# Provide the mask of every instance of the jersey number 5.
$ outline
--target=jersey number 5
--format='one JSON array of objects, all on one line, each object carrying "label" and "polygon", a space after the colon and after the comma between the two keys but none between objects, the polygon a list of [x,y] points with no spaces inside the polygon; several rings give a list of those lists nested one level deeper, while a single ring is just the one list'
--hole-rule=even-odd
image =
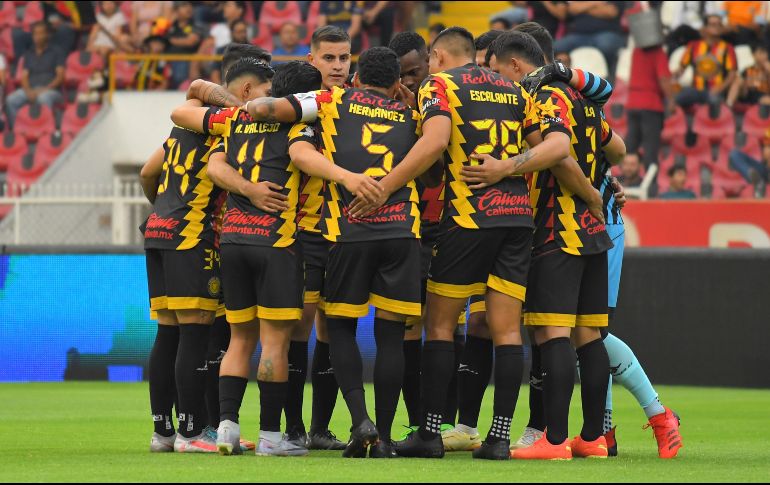
[{"label": "jersey number 5", "polygon": [[376,155],[382,155],[382,167],[372,167],[367,169],[364,174],[371,177],[385,177],[392,169],[394,155],[391,150],[384,145],[372,143],[373,134],[384,134],[391,130],[393,126],[371,123],[364,123],[362,130],[362,134],[361,145],[365,148],[368,153]]}]

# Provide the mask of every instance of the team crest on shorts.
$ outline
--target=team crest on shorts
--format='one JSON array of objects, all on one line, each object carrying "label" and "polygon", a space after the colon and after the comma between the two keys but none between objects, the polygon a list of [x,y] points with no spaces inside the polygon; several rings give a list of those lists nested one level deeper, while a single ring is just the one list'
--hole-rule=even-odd
[{"label": "team crest on shorts", "polygon": [[221,283],[219,277],[212,277],[208,283],[208,289],[210,296],[214,297],[218,297],[220,293],[221,289]]}]

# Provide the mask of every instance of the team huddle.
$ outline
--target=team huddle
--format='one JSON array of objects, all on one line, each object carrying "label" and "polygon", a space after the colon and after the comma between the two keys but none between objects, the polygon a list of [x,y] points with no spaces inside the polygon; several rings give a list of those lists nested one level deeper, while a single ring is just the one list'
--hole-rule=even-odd
[{"label": "team huddle", "polygon": [[[624,142],[605,121],[601,108],[613,92],[609,83],[593,74],[554,63],[551,34],[532,21],[507,32],[490,31],[476,39],[463,27],[446,28],[429,47],[419,35],[408,31],[395,36],[389,46],[364,50],[351,77],[350,37],[338,27],[325,26],[314,32],[309,59],[270,67],[271,55],[256,46],[231,44],[223,55],[222,86],[200,80],[192,82],[185,103],[172,111],[173,131],[142,169],[142,184],[154,208],[144,228],[151,310],[159,323],[149,365],[150,397],[154,426],[150,451],[301,456],[312,450],[340,450],[345,458],[443,457],[446,451],[473,451],[474,459],[563,459],[617,456],[611,392],[613,379],[634,394],[652,426],[661,458],[673,458],[682,446],[678,416],[663,405],[629,346],[606,331],[616,304],[623,250],[622,189],[607,173],[625,154]],[[262,348],[256,377],[260,392],[259,443],[242,439],[238,417],[250,371],[250,360],[259,342]],[[367,315],[375,307],[374,418],[367,412],[362,360],[356,340],[358,319]],[[531,353],[529,422],[518,441],[511,441],[511,426],[525,367],[525,339]],[[341,442],[328,428],[339,390],[351,416],[350,439]],[[578,366],[584,424],[578,437],[568,437],[569,408]],[[494,374],[493,418],[482,440],[478,421],[484,392]],[[391,436],[400,395],[410,416],[407,433],[398,441]],[[303,390],[309,371],[313,386],[310,428],[303,421]],[[314,327],[317,335],[312,363],[308,363],[308,340]]]}]

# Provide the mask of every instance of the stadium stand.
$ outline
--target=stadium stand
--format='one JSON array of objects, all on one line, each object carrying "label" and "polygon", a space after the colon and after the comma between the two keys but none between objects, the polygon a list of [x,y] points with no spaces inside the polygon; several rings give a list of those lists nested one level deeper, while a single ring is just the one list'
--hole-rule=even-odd
[{"label": "stadium stand", "polygon": [[9,166],[18,162],[29,150],[28,144],[25,138],[12,132],[5,132],[2,137],[2,141],[0,144],[0,172],[6,173]]},{"label": "stadium stand", "polygon": [[703,136],[713,143],[732,146],[735,133],[735,121],[733,113],[726,105],[700,105],[695,111],[693,121],[693,131],[700,136]]},{"label": "stadium stand", "polygon": [[19,111],[16,118],[14,128],[15,132],[23,135],[28,141],[33,143],[46,134],[54,132],[56,128],[55,118],[51,109],[45,105],[35,103],[24,105]]},{"label": "stadium stand", "polygon": [[260,24],[270,29],[271,34],[277,34],[283,24],[287,23],[302,24],[302,16],[301,9],[298,2],[294,1],[264,1],[260,13]]},{"label": "stadium stand", "polygon": [[95,71],[100,71],[104,69],[104,63],[103,58],[98,55],[85,51],[76,51],[69,54],[66,61],[66,68],[65,85],[69,87],[76,87],[84,81],[87,81]]}]

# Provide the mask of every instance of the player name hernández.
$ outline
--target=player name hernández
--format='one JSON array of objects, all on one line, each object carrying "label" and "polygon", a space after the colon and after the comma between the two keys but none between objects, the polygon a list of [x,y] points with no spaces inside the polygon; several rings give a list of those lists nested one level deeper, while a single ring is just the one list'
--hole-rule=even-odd
[{"label": "player name hern\u00e1ndez", "polygon": [[251,134],[274,133],[279,131],[281,124],[279,123],[249,123],[251,124],[242,125],[240,124],[236,126],[235,133],[238,134]]},{"label": "player name hern\u00e1ndez", "polygon": [[381,118],[396,122],[405,122],[405,118],[404,114],[399,112],[385,109],[378,107],[375,108],[354,103],[349,104],[349,112],[355,114],[366,116],[366,117]]},{"label": "player name hern\u00e1ndez", "polygon": [[510,93],[503,93],[488,91],[470,90],[470,96],[472,101],[518,105],[518,95]]}]

